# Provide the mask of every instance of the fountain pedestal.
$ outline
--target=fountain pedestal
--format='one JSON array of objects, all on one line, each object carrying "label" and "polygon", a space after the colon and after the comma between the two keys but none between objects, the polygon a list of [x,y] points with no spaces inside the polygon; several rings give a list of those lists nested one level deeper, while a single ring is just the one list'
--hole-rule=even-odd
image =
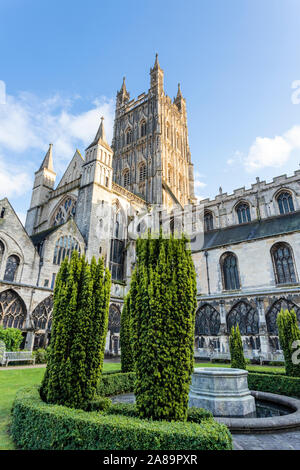
[{"label": "fountain pedestal", "polygon": [[189,396],[189,406],[192,407],[204,408],[212,412],[213,416],[224,417],[244,417],[255,416],[255,400],[249,390],[247,377],[249,372],[239,369],[211,367],[212,368],[196,368],[193,373]]}]

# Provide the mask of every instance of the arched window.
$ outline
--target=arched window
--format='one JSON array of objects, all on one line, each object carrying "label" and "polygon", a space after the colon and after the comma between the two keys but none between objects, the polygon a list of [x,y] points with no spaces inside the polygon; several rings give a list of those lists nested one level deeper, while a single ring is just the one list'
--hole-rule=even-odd
[{"label": "arched window", "polygon": [[121,318],[121,314],[120,310],[118,306],[112,304],[109,308],[109,314],[108,329],[110,337],[109,340],[109,352],[112,354],[117,355],[119,354],[120,344],[120,334]]},{"label": "arched window", "polygon": [[141,126],[141,137],[147,136],[146,135],[146,121],[144,121],[146,120],[142,121]]},{"label": "arched window", "polygon": [[227,329],[228,333],[230,333],[232,326],[236,327],[238,323],[241,335],[257,335],[259,332],[259,319],[257,310],[252,307],[248,302],[240,301],[233,306],[229,313],[227,317]]},{"label": "arched window", "polygon": [[124,171],[123,175],[124,187],[126,187],[130,185],[130,173],[128,169]]},{"label": "arched window", "polygon": [[110,268],[112,279],[119,281],[123,281],[124,269],[124,252],[125,248],[124,233],[124,228],[123,219],[121,211],[116,209],[116,212],[114,209],[112,216],[112,234],[110,250]]},{"label": "arched window", "polygon": [[235,290],[240,289],[240,285],[238,269],[237,258],[233,253],[225,253],[221,259],[221,266],[223,274],[223,282],[225,290]]},{"label": "arched window", "polygon": [[282,192],[276,197],[277,201],[280,213],[280,214],[284,214],[292,212],[294,212],[294,205],[292,196],[289,192],[285,191],[286,192]]},{"label": "arched window", "polygon": [[74,237],[70,236],[63,236],[58,239],[55,246],[53,261],[53,264],[60,265],[67,256],[70,260],[72,251],[77,250],[80,256],[81,252],[81,248],[79,243]]},{"label": "arched window", "polygon": [[31,318],[33,324],[34,330],[41,330],[50,331],[51,329],[52,322],[53,300],[53,296],[50,296],[38,304],[32,313]]},{"label": "arched window", "polygon": [[54,215],[52,217],[52,225],[59,225],[65,223],[70,217],[71,216],[75,216],[76,210],[76,200],[70,197],[68,197],[55,211]]},{"label": "arched window", "polygon": [[20,262],[20,261],[19,257],[15,255],[11,255],[7,260],[5,272],[4,276],[4,280],[6,281],[13,282],[15,279],[16,275]]},{"label": "arched window", "polygon": [[139,181],[141,182],[145,181],[147,175],[146,166],[144,163],[142,163],[139,168]]},{"label": "arched window", "polygon": [[275,274],[276,284],[288,284],[297,282],[295,269],[293,260],[292,251],[288,244],[284,243],[277,243],[271,248],[271,252],[273,260]]},{"label": "arched window", "polygon": [[127,145],[132,143],[133,139],[133,135],[132,130],[133,129],[129,128],[126,133],[126,143]]},{"label": "arched window", "polygon": [[267,330],[270,335],[278,335],[277,317],[278,313],[282,310],[290,310],[294,309],[297,317],[298,323],[300,326],[300,308],[293,302],[287,299],[281,298],[274,302],[266,314],[266,320]]},{"label": "arched window", "polygon": [[0,266],[2,261],[2,260],[5,249],[4,243],[0,240]]},{"label": "arched window", "polygon": [[195,331],[196,336],[204,335],[211,336],[215,336],[219,334],[220,326],[221,322],[219,312],[215,308],[208,304],[206,304],[199,308],[196,314]]},{"label": "arched window", "polygon": [[204,231],[207,232],[211,230],[213,230],[213,216],[211,212],[207,211],[204,214]]},{"label": "arched window", "polygon": [[24,325],[26,317],[26,310],[25,305],[23,301],[16,292],[10,289],[0,293],[0,324],[5,328],[10,328],[10,327],[22,329]]},{"label": "arched window", "polygon": [[249,204],[245,203],[240,203],[236,208],[237,216],[238,214],[238,219],[240,224],[250,222],[251,220],[250,209]]}]

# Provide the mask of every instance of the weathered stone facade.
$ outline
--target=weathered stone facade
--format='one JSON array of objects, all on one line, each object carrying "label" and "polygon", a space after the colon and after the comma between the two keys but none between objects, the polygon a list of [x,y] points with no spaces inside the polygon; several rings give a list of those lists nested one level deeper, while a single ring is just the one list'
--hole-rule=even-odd
[{"label": "weathered stone facade", "polygon": [[192,243],[193,257],[197,274],[198,298],[195,339],[195,353],[203,356],[211,351],[228,353],[228,335],[231,325],[238,322],[242,331],[245,349],[251,355],[260,354],[269,359],[280,349],[276,327],[276,316],[282,306],[295,307],[300,322],[300,294],[298,273],[300,268],[300,171],[289,177],[283,175],[268,183],[257,180],[250,189],[240,188],[229,195],[220,191],[214,200],[207,199],[196,205],[194,194],[193,168],[188,142],[186,104],[179,86],[177,95],[173,102],[164,92],[162,71],[157,58],[150,72],[151,81],[149,91],[131,102],[124,82],[117,96],[113,143],[111,148],[107,143],[102,119],[94,140],[85,151],[85,158],[77,150],[56,188],[52,144],[35,176],[31,203],[24,228],[7,199],[0,200],[0,324],[19,327],[24,333],[24,346],[29,349],[47,344],[51,331],[51,319],[55,278],[63,258],[76,249],[90,258],[102,256],[112,273],[111,305],[106,350],[112,354],[120,353],[119,337],[121,308],[135,261],[135,242],[129,229],[131,221],[138,215],[151,212],[157,204],[162,209],[161,220],[164,221],[164,214],[171,214],[172,224],[166,231],[181,230],[182,223],[177,224],[175,217],[188,207],[204,212],[204,232],[200,244]]}]

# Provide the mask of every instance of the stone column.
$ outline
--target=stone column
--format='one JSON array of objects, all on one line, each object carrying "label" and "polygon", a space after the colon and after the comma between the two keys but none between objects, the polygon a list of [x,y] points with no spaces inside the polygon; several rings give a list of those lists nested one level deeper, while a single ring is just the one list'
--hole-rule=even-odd
[{"label": "stone column", "polygon": [[28,331],[26,335],[25,346],[24,345],[24,350],[32,351],[34,346],[35,333],[32,331]]},{"label": "stone column", "polygon": [[261,346],[261,350],[262,356],[267,356],[268,351],[269,353],[269,348],[267,330],[266,325],[265,312],[263,298],[256,298],[256,302],[259,315],[259,334]]},{"label": "stone column", "polygon": [[221,322],[220,329],[220,352],[225,352],[223,353],[229,352],[229,345],[227,333],[226,316],[225,306],[225,302],[224,300],[220,300],[219,304],[220,318]]}]

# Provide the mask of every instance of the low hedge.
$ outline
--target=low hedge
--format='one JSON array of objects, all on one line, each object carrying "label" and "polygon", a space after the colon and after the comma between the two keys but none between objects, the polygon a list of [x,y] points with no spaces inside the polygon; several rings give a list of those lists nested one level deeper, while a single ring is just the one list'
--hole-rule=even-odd
[{"label": "low hedge", "polygon": [[232,450],[232,438],[226,426],[218,423],[210,418],[205,420],[200,424],[183,422],[151,421],[131,417],[71,409],[63,406],[46,404],[39,397],[38,387],[28,387],[18,392],[13,405],[11,433],[14,440],[18,447],[27,450]]},{"label": "low hedge", "polygon": [[118,373],[103,374],[97,390],[97,394],[101,396],[110,396],[119,394],[124,393],[133,392],[134,388],[134,385],[136,374],[132,372],[126,373],[116,372]]},{"label": "low hedge", "polygon": [[285,395],[293,397],[300,398],[300,378],[295,377],[291,377],[284,375],[259,373],[249,372],[248,377],[248,385],[250,390],[254,390],[273,393],[278,394]]},{"label": "low hedge", "polygon": [[[138,412],[135,404],[131,403],[115,403],[106,409],[106,414],[121,415],[131,417],[138,417]],[[200,408],[192,407],[188,409],[188,422],[199,423],[206,419],[212,418],[213,416],[211,412],[207,410]]]}]

